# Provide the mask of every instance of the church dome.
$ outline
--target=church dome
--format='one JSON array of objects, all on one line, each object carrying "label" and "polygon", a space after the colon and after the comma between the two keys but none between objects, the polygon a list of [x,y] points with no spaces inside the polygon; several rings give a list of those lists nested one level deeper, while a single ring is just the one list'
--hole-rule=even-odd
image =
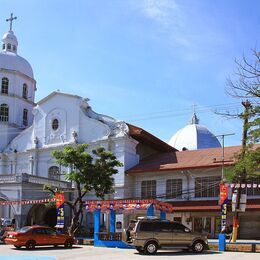
[{"label": "church dome", "polygon": [[23,58],[21,56],[17,55],[17,50],[18,42],[16,37],[13,32],[14,31],[7,31],[9,32],[5,33],[2,39],[3,44],[2,47],[2,51],[0,54],[0,69],[4,69],[13,71],[17,71],[33,79],[33,71],[31,66],[28,61],[27,61]]},{"label": "church dome", "polygon": [[217,138],[204,126],[199,124],[199,120],[196,115],[194,112],[190,124],[181,129],[175,134],[172,137],[169,142],[169,145],[173,146],[175,148],[180,151],[183,150],[195,150],[208,148],[212,148],[221,147],[221,145]]}]

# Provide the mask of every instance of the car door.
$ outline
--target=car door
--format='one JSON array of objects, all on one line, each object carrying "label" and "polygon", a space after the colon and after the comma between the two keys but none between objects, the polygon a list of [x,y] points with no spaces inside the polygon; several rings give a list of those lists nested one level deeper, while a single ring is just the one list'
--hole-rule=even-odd
[{"label": "car door", "polygon": [[62,244],[64,243],[61,238],[62,237],[58,235],[56,231],[50,228],[45,228],[46,236],[46,237],[48,241],[48,243],[47,241],[48,245],[55,245]]},{"label": "car door", "polygon": [[154,222],[154,236],[159,242],[159,244],[163,246],[164,245],[166,246],[171,244],[172,242],[172,238],[173,234],[172,231],[172,227],[171,222],[165,221],[163,222]]},{"label": "car door", "polygon": [[46,235],[45,230],[44,228],[34,228],[32,232],[32,238],[36,243],[36,245],[45,245],[47,241],[46,239]]},{"label": "car door", "polygon": [[188,228],[181,224],[176,222],[175,222],[172,224],[173,228],[173,244],[180,245],[184,245],[186,246],[190,244],[192,240],[192,236]]}]

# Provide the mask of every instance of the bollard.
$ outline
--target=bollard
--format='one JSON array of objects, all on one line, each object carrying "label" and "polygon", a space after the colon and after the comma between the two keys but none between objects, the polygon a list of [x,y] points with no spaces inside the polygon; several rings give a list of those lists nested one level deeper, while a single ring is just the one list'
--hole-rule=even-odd
[{"label": "bollard", "polygon": [[226,234],[224,234],[220,233],[219,236],[219,251],[226,251]]}]

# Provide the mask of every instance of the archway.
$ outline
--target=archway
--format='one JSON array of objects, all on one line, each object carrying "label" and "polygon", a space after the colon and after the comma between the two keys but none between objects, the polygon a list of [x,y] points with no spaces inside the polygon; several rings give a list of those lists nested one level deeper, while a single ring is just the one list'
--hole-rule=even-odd
[{"label": "archway", "polygon": [[[14,218],[16,213],[15,209],[13,205],[1,205],[0,203],[0,218],[14,219],[12,218]],[[8,202],[9,201],[7,197],[2,195],[1,193],[0,196],[0,201]]]},{"label": "archway", "polygon": [[32,206],[28,213],[27,218],[27,225],[36,225],[34,224],[41,225],[46,225],[52,227],[54,227],[56,224],[56,218],[57,220],[56,213],[56,208],[54,207],[47,207],[43,204],[38,204],[40,205],[36,205]]}]

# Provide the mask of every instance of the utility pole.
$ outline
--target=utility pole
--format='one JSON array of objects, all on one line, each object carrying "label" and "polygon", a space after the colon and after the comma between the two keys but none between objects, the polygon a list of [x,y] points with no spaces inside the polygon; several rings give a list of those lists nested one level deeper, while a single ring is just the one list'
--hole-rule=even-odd
[{"label": "utility pole", "polygon": [[[242,176],[240,173],[238,177],[239,181],[239,187],[236,188],[236,201],[233,222],[232,242],[236,242],[237,238],[238,230],[238,215],[240,207],[241,187],[241,183],[245,181],[247,176],[246,169],[244,166],[242,173]],[[242,102],[243,107],[244,105],[243,121],[243,125],[242,144],[242,149],[241,158],[243,159],[245,155],[246,151],[247,139],[248,135],[248,131],[249,111],[251,107],[251,103],[247,100]]]},{"label": "utility pole", "polygon": [[221,181],[224,182],[224,169],[225,155],[224,150],[225,152],[224,148],[225,148],[224,140],[225,136],[228,136],[235,135],[234,133],[231,133],[227,134],[223,134],[215,136],[217,137],[221,137],[222,143],[222,159],[221,157],[222,165],[222,170],[221,177]]}]

